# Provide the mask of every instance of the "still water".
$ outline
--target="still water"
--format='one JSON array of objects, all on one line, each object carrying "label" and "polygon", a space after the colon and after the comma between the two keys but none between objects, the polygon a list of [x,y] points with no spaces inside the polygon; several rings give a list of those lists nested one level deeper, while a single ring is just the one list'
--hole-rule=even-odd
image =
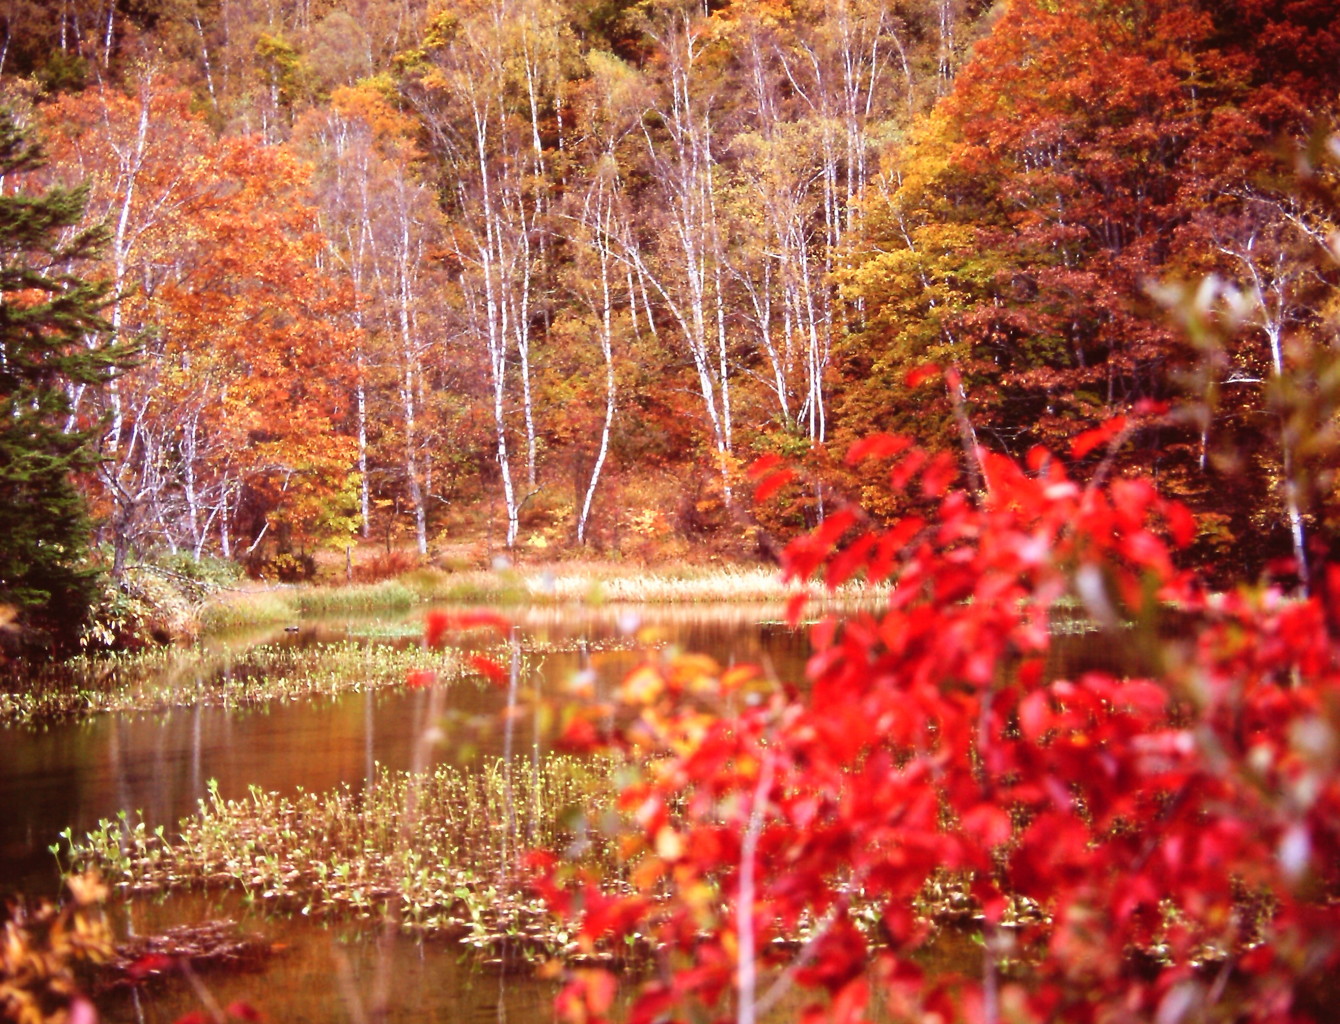
[{"label": "still water", "polygon": [[[430,713],[428,690],[399,690],[276,702],[241,710],[200,706],[153,714],[106,715],[40,730],[0,729],[0,892],[51,893],[59,886],[58,861],[48,849],[68,827],[78,836],[121,811],[133,812],[152,829],[191,815],[213,779],[225,799],[241,798],[252,785],[282,793],[325,790],[371,777],[376,765],[407,769],[426,729],[440,728],[444,738],[432,747],[433,760],[467,762],[471,754],[503,754],[504,741],[499,722],[507,694],[497,688],[467,684],[448,687],[446,718]],[[105,1020],[171,1021],[211,999],[223,1006],[240,997],[260,1006],[271,1020],[359,1022],[379,1016],[365,1004],[388,977],[388,1020],[396,1022],[492,1020],[502,1022],[551,1018],[552,987],[523,975],[499,976],[472,963],[458,944],[384,937],[299,919],[266,917],[232,896],[175,895],[165,898],[138,898],[114,909],[118,935],[150,935],[179,924],[227,917],[274,949],[261,972],[205,976],[205,994],[184,985],[164,986],[134,998],[112,994],[98,999]],[[670,645],[715,656],[724,664],[750,661],[785,679],[801,679],[808,647],[805,635],[779,626],[777,609],[733,606],[719,609],[537,609],[517,615],[522,685],[552,695],[576,672],[594,671],[598,688],[612,686],[641,656],[647,645]],[[255,638],[255,642],[310,644],[363,636],[369,644],[413,641],[374,638],[396,623],[304,623],[300,630]],[[552,740],[534,719],[522,722],[507,747],[518,757],[546,750]],[[200,672],[218,671],[202,649]]]}]

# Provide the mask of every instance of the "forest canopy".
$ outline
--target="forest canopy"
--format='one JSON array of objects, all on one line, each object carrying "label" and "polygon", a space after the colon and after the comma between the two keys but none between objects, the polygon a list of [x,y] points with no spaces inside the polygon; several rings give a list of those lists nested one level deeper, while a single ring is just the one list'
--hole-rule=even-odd
[{"label": "forest canopy", "polygon": [[[902,0],[684,2],[680,0],[61,0],[12,0],[0,9],[0,90],[22,128],[43,140],[49,160],[4,174],[5,196],[77,189],[87,201],[69,233],[103,230],[107,242],[86,273],[108,284],[105,324],[87,324],[85,345],[144,340],[143,358],[113,384],[67,380],[69,422],[96,434],[97,463],[67,467],[88,503],[98,549],[114,572],[158,549],[216,555],[301,573],[308,552],[365,538],[431,556],[467,541],[474,553],[575,547],[629,558],[710,552],[749,557],[823,518],[837,493],[859,491],[877,513],[899,504],[828,453],[876,430],[906,430],[973,479],[977,445],[1021,458],[1037,444],[1059,451],[1118,416],[1122,425],[1079,466],[1081,474],[1137,465],[1201,517],[1190,555],[1224,579],[1249,578],[1288,556],[1299,572],[1329,546],[1332,485],[1321,442],[1334,428],[1317,372],[1335,343],[1334,161],[1325,154],[1340,99],[1340,31],[1328,0],[1197,2]],[[744,465],[767,453],[800,460],[811,474],[766,512],[752,510]],[[1191,297],[1209,279],[1220,304],[1197,311]]]}]

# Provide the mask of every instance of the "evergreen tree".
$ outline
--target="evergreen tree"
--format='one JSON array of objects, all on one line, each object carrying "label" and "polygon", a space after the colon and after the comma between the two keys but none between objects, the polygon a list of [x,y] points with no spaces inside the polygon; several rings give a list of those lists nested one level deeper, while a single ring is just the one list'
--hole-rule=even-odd
[{"label": "evergreen tree", "polygon": [[[104,384],[132,361],[136,346],[115,340],[99,313],[110,299],[110,285],[78,277],[74,269],[97,253],[107,237],[104,227],[80,228],[86,200],[85,189],[52,188],[34,196],[0,190],[0,604],[16,619],[23,645],[59,650],[72,644],[87,616],[98,573],[87,565],[88,515],[73,475],[91,468],[98,458],[92,441],[96,426],[80,428],[74,421],[69,388]],[[42,153],[7,111],[0,111],[0,181],[42,165]],[[15,647],[10,629],[6,646]]]}]

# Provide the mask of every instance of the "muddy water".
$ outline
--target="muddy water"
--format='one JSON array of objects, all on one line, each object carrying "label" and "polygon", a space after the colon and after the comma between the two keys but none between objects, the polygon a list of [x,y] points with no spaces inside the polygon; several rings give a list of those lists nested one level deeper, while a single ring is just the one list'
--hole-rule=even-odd
[{"label": "muddy water", "polygon": [[[223,798],[242,798],[253,785],[283,793],[324,790],[370,777],[376,765],[408,768],[419,737],[431,726],[443,727],[444,739],[432,749],[435,760],[464,761],[472,754],[502,754],[506,743],[497,722],[507,694],[497,688],[466,683],[449,688],[447,719],[429,721],[428,692],[421,690],[351,694],[340,698],[287,701],[244,710],[200,707],[149,715],[103,715],[84,722],[37,730],[0,729],[0,892],[50,893],[58,887],[57,861],[48,849],[68,827],[78,836],[121,811],[137,812],[149,826],[170,826],[192,812],[214,779]],[[379,970],[391,974],[387,1021],[549,1020],[550,987],[529,978],[497,975],[470,965],[457,945],[378,937],[309,922],[264,917],[233,897],[176,896],[141,900],[116,908],[121,934],[152,934],[174,924],[227,916],[279,950],[263,973],[201,978],[220,1006],[240,997],[259,1003],[271,1020],[357,1021],[377,1015],[361,1002],[377,990]],[[595,671],[599,687],[609,687],[637,661],[641,645],[673,645],[714,655],[724,662],[759,662],[782,678],[800,679],[807,647],[804,636],[771,623],[776,610],[734,607],[720,609],[567,611],[541,608],[519,616],[522,685],[553,694],[574,672]],[[111,994],[98,998],[107,1020],[169,1021],[201,1005],[198,991],[171,984],[135,1000]],[[403,641],[374,639],[402,623],[305,623],[300,631],[256,639],[303,644],[366,635],[368,643]],[[505,747],[519,757],[547,748],[552,738],[525,724]]]}]

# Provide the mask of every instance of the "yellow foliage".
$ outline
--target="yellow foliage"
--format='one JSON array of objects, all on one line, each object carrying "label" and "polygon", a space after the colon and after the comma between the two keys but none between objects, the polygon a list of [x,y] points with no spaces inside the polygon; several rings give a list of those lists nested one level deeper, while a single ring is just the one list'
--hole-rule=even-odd
[{"label": "yellow foliage", "polygon": [[73,900],[60,908],[44,900],[32,908],[15,902],[10,904],[0,937],[0,1017],[16,1024],[65,1024],[85,1009],[92,1020],[92,1009],[79,990],[73,969],[81,962],[102,963],[113,954],[111,936],[100,907],[108,891],[96,876],[72,876],[68,881]]}]

